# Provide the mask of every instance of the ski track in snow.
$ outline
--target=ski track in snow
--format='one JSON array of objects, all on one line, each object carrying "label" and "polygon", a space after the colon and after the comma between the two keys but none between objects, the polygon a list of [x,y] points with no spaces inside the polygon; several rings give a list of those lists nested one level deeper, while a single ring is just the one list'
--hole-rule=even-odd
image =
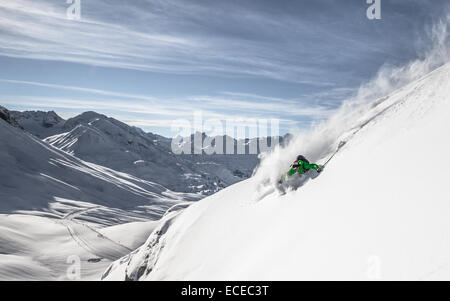
[{"label": "ski track in snow", "polygon": [[79,246],[95,256],[101,259],[115,260],[131,252],[132,250],[110,239],[84,223],[78,222],[74,220],[76,218],[87,212],[102,208],[102,206],[96,206],[94,207],[74,210],[67,214],[61,219],[61,223],[65,225],[70,235],[74,241],[78,243]]},{"label": "ski track in snow", "polygon": [[[176,219],[190,204],[188,203],[180,203],[169,208],[159,222],[159,226],[151,233],[145,245],[138,249],[132,252],[128,252],[125,256],[118,260],[119,265],[125,264],[125,279],[119,279],[122,280],[131,280],[135,281],[144,275],[150,274],[157,263],[161,252],[165,246],[165,234]],[[111,264],[101,277],[102,280],[108,277],[108,276],[117,266],[117,262]],[[127,273],[129,269],[131,273]]]}]

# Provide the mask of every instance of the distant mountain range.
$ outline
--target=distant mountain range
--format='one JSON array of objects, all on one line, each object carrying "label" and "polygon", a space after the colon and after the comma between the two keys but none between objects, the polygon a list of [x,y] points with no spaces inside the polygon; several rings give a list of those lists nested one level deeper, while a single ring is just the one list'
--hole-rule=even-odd
[{"label": "distant mountain range", "polygon": [[[177,192],[187,192],[208,195],[251,176],[259,161],[257,153],[250,154],[249,147],[252,143],[257,143],[257,139],[243,139],[237,140],[229,136],[215,137],[217,141],[222,138],[225,144],[234,145],[235,154],[217,155],[207,155],[201,150],[202,155],[194,154],[187,154],[177,155],[172,152],[171,145],[171,139],[152,133],[146,133],[142,130],[96,112],[86,112],[65,121],[53,111],[46,112],[40,111],[10,111],[8,118],[27,131],[50,145],[85,161],[100,165],[135,176],[141,179],[157,183]],[[198,132],[184,139],[194,141],[200,134],[202,141],[209,138],[206,134]],[[238,145],[242,145],[246,150],[246,154],[237,154]],[[281,144],[288,140],[289,136],[279,138]],[[192,153],[198,153],[195,147],[192,142]],[[275,140],[269,137],[269,141]]]}]

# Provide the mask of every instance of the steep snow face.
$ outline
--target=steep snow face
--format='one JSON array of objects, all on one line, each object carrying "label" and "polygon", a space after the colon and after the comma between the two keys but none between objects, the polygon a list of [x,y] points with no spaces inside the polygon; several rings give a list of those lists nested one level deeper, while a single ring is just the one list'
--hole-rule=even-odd
[{"label": "steep snow face", "polygon": [[387,98],[373,103],[372,108],[357,120],[344,136],[335,141],[334,148],[342,138],[347,142],[329,163],[321,175],[285,195],[280,195],[260,178],[255,177],[234,185],[196,203],[177,216],[166,216],[159,230],[154,232],[143,246],[110,266],[103,277],[108,280],[132,279],[137,280],[413,280],[450,279],[450,187],[448,183],[450,172],[450,141],[448,133],[450,126],[450,63],[419,80],[401,89]]},{"label": "steep snow face", "polygon": [[46,138],[44,141],[57,148],[74,155],[86,161],[98,164],[131,174],[143,179],[158,183],[174,191],[210,194],[250,176],[258,161],[257,155],[224,155],[220,156],[196,155],[174,155],[171,150],[171,140],[154,134],[146,134],[141,130],[127,125],[119,121],[94,112],[86,112],[65,122],[62,128],[63,133]]},{"label": "steep snow face", "polygon": [[11,111],[11,115],[25,130],[34,135],[42,139],[55,134],[60,133],[61,129],[64,124],[64,120],[53,111],[46,112],[40,111],[24,111],[26,112]]},{"label": "steep snow face", "polygon": [[[0,280],[19,280],[70,279],[66,272],[70,265],[67,260],[76,256],[81,262],[81,279],[99,278],[102,271],[113,261],[130,252],[136,245],[145,241],[144,236],[148,236],[154,228],[153,223],[157,220],[171,207],[181,202],[198,200],[198,195],[178,193],[173,192],[160,185],[78,159],[43,142],[34,136],[1,120],[0,121]],[[129,229],[136,229],[132,234],[128,233]]]}]

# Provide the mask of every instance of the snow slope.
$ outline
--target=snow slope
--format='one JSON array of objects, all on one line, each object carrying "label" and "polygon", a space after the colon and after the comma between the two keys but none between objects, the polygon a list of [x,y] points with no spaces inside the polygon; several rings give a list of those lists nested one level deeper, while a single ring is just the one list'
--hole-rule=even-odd
[{"label": "snow slope", "polygon": [[[0,126],[0,280],[21,280],[68,279],[66,272],[69,266],[67,260],[73,255],[78,256],[82,263],[80,276],[84,279],[99,278],[99,274],[113,261],[128,253],[140,243],[153,231],[152,221],[159,220],[169,208],[181,202],[198,200],[198,195],[173,192],[160,185],[97,165],[85,162],[47,144],[17,127],[13,126],[1,118]],[[135,229],[135,222],[144,222],[133,235],[127,233],[126,229]],[[6,109],[1,113],[8,113]]]},{"label": "snow slope", "polygon": [[331,150],[343,139],[347,142],[330,162],[324,172],[298,189],[281,196],[257,176],[227,188],[192,205],[184,211],[166,215],[144,245],[110,266],[102,277],[107,280],[376,280],[415,280],[450,279],[450,187],[448,183],[450,172],[450,141],[448,132],[450,127],[450,63],[384,98],[372,103],[370,109],[358,118],[343,136],[336,139]]}]

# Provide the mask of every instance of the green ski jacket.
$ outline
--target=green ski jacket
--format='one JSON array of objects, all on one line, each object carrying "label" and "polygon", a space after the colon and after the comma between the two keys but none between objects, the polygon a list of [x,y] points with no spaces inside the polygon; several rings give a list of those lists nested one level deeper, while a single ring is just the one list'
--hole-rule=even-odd
[{"label": "green ski jacket", "polygon": [[318,170],[319,168],[319,166],[318,165],[313,163],[311,164],[302,160],[298,160],[297,163],[298,163],[298,167],[295,168],[293,167],[288,171],[287,176],[291,176],[297,172],[300,174],[302,174],[311,169]]}]

